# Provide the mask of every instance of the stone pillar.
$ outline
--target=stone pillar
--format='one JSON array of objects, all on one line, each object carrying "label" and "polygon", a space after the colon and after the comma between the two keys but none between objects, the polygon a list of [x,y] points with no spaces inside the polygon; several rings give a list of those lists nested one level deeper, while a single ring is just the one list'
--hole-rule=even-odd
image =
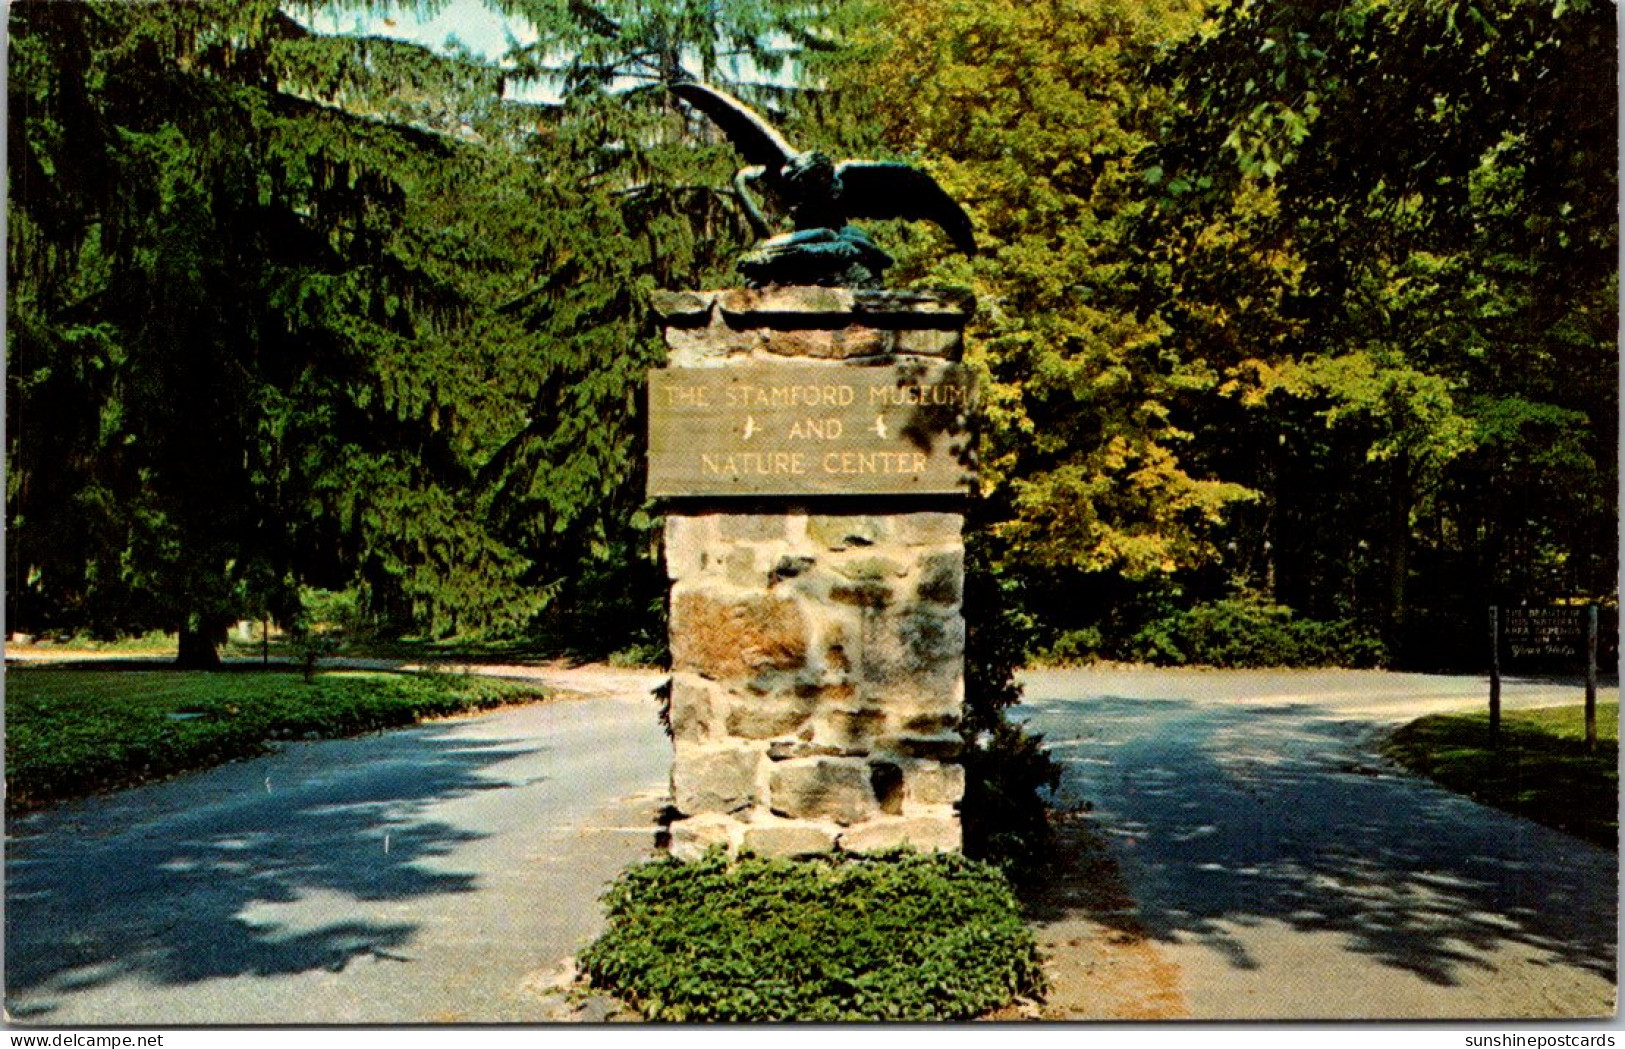
[{"label": "stone pillar", "polygon": [[[770,856],[872,851],[907,844],[921,850],[960,850],[962,842],[958,805],[965,789],[958,731],[964,692],[962,495],[914,494],[684,498],[667,504],[665,543],[671,590],[673,802],[680,815],[671,826],[671,852],[692,859],[713,845]],[[836,383],[857,367],[886,367],[898,374],[922,374],[958,357],[971,306],[967,296],[819,288],[772,288],[763,290],[660,294],[655,302],[665,327],[671,370],[695,368],[759,368],[766,362],[821,363]],[[828,453],[826,443],[806,458],[814,469]]]}]

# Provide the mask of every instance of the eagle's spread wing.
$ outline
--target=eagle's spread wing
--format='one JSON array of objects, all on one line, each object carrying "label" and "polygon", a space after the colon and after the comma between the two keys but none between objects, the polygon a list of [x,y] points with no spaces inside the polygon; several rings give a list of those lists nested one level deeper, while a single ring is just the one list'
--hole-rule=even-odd
[{"label": "eagle's spread wing", "polygon": [[845,161],[836,169],[842,186],[842,206],[850,217],[922,219],[934,222],[946,232],[957,249],[968,254],[975,254],[976,246],[971,221],[961,207],[924,171],[905,164],[892,162]]},{"label": "eagle's spread wing", "polygon": [[757,113],[729,94],[695,80],[682,80],[671,82],[670,88],[677,96],[697,109],[715,123],[749,164],[766,166],[770,171],[781,168],[797,153],[780,134]]}]

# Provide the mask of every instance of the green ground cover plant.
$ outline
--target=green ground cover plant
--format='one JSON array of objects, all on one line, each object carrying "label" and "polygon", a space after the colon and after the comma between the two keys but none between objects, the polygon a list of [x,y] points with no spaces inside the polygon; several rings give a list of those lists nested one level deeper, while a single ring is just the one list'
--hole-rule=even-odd
[{"label": "green ground cover plant", "polygon": [[1498,742],[1491,740],[1487,713],[1432,715],[1413,722],[1396,731],[1383,745],[1384,754],[1409,769],[1480,802],[1516,813],[1607,847],[1617,847],[1618,763],[1618,704],[1597,705],[1598,745],[1590,751],[1584,743],[1583,706],[1577,705],[1505,713]]},{"label": "green ground cover plant", "polygon": [[1043,979],[1035,940],[1006,879],[994,867],[959,855],[903,853],[793,860],[744,857],[731,865],[718,851],[695,863],[662,860],[632,868],[617,879],[605,896],[608,930],[580,958],[592,985],[619,995],[649,1020],[746,1022],[929,1021],[973,1018],[1022,996],[1041,994]]},{"label": "green ground cover plant", "polygon": [[340,736],[410,724],[424,719],[542,698],[544,693],[535,686],[463,675],[339,671],[324,673],[307,685],[298,670],[253,668],[214,672],[189,672],[143,668],[95,669],[45,667],[6,669],[6,781],[8,809],[16,810],[203,768],[260,752],[274,739]]}]

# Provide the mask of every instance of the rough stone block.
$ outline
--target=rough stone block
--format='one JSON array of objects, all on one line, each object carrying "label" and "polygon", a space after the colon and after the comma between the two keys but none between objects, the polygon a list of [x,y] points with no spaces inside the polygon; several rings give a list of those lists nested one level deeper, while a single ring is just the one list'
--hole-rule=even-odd
[{"label": "rough stone block", "polygon": [[918,512],[895,515],[892,520],[895,535],[898,541],[911,546],[932,545],[961,542],[964,518],[962,514],[939,512]]},{"label": "rough stone block", "polygon": [[721,845],[731,855],[735,853],[737,846],[736,837],[741,827],[738,822],[726,816],[714,814],[704,814],[674,822],[670,828],[671,837],[669,851],[672,856],[685,862],[692,862],[701,859],[710,848]]},{"label": "rough stone block", "polygon": [[854,306],[854,294],[851,289],[819,286],[773,286],[759,289],[727,289],[716,294],[716,301],[724,316],[733,323],[742,325],[775,322],[778,314],[831,316],[852,313]]},{"label": "rough stone block", "polygon": [[738,596],[719,595],[707,590],[679,590],[674,596],[670,631],[674,671],[693,671],[718,681],[767,670],[792,670],[803,666],[808,655],[810,622],[804,607],[794,597],[768,592]]},{"label": "rough stone block", "polygon": [[766,858],[793,858],[830,853],[834,851],[837,831],[831,827],[797,822],[793,823],[773,823],[749,826],[745,829],[740,850]]},{"label": "rough stone block", "polygon": [[674,739],[683,742],[697,742],[712,738],[723,723],[722,708],[723,695],[720,687],[694,674],[678,673],[672,677],[669,720]]},{"label": "rough stone block", "polygon": [[921,290],[863,289],[852,291],[852,312],[862,316],[885,317],[897,323],[910,323],[920,327],[928,318],[930,323],[962,326],[975,310],[975,298],[969,289],[944,289]]},{"label": "rough stone block", "polygon": [[792,735],[806,722],[815,704],[816,699],[793,695],[736,696],[730,704],[726,722],[729,734],[742,738],[759,740]]},{"label": "rough stone block", "polygon": [[712,305],[716,297],[715,293],[686,291],[656,290],[651,295],[650,305],[654,313],[664,321],[682,323],[688,325],[706,320],[710,316]]},{"label": "rough stone block", "polygon": [[831,587],[829,594],[831,601],[867,609],[879,609],[887,607],[893,603],[895,596],[894,588],[881,582],[869,580],[837,584]]},{"label": "rough stone block", "polygon": [[899,724],[905,733],[940,732],[940,726],[956,726],[963,712],[963,691],[960,679],[946,687],[926,689],[899,689],[885,690],[865,688],[859,695],[858,705],[877,706],[886,710],[893,722]]},{"label": "rough stone block", "polygon": [[757,772],[763,756],[759,750],[744,746],[723,744],[708,747],[680,746],[676,747],[672,775],[673,803],[678,810],[688,815],[737,812],[746,809],[758,801]]},{"label": "rough stone block", "polygon": [[716,540],[714,521],[711,517],[668,514],[665,521],[664,534],[665,555],[668,577],[675,580],[695,576],[704,571],[708,564],[708,552]]},{"label": "rough stone block", "polygon": [[786,538],[789,519],[784,515],[766,514],[717,514],[715,518],[721,539],[731,541],[766,541]]},{"label": "rough stone block", "polygon": [[941,709],[934,711],[909,714],[902,717],[901,722],[903,731],[908,734],[933,736],[946,734],[957,728],[960,720],[960,712],[956,709]]},{"label": "rough stone block", "polygon": [[758,570],[757,552],[749,546],[736,546],[726,552],[723,558],[723,572],[728,581],[736,586],[749,587],[762,585],[766,580],[766,574]]},{"label": "rough stone block", "polygon": [[963,835],[958,817],[949,812],[939,815],[892,816],[873,819],[843,831],[838,840],[839,847],[848,852],[865,853],[906,846],[922,851],[952,852],[963,850]]},{"label": "rough stone block", "polygon": [[837,329],[794,329],[765,331],[762,349],[769,353],[780,356],[820,360],[842,360],[891,354],[895,349],[898,333],[861,326],[851,326]]},{"label": "rough stone block", "polygon": [[958,359],[962,354],[963,340],[961,332],[929,329],[907,329],[896,332],[895,349],[897,353]]},{"label": "rough stone block", "polygon": [[779,558],[775,564],[771,574],[775,581],[799,578],[812,570],[816,563],[815,558],[803,555],[784,555]]},{"label": "rough stone block", "polygon": [[888,531],[887,522],[882,518],[874,516],[848,515],[810,515],[807,522],[807,535],[809,540],[831,550],[873,546],[884,538]]},{"label": "rough stone block", "polygon": [[903,811],[905,795],[905,776],[902,768],[896,764],[888,762],[873,762],[870,766],[870,784],[882,814],[900,815]]},{"label": "rough stone block", "polygon": [[844,748],[829,744],[812,742],[800,739],[774,741],[769,746],[768,753],[770,760],[777,761],[816,757],[845,757],[862,756],[866,751],[849,748]]},{"label": "rough stone block", "polygon": [[769,793],[771,811],[782,816],[799,819],[830,819],[845,826],[865,819],[878,812],[878,804],[871,787],[868,764],[860,760],[831,758],[816,758],[775,763],[771,768]]},{"label": "rough stone block", "polygon": [[826,618],[823,625],[821,662],[826,673],[837,675],[844,682],[846,672],[850,670],[851,662],[848,649],[857,633],[849,629],[844,620]]},{"label": "rough stone block", "polygon": [[905,791],[908,803],[926,805],[956,805],[963,799],[965,788],[965,771],[962,765],[932,762],[922,762],[905,770]]},{"label": "rough stone block", "polygon": [[879,740],[879,748],[907,757],[947,762],[956,759],[963,750],[963,741],[957,733],[941,733],[933,735],[907,735],[889,736]]},{"label": "rough stone block", "polygon": [[862,749],[864,753],[878,737],[886,726],[886,711],[878,707],[862,707],[858,708],[840,708],[823,711],[820,716],[814,738],[818,742],[846,749]]},{"label": "rough stone block", "polygon": [[960,673],[965,639],[964,619],[957,614],[941,615],[916,607],[896,614],[876,616],[865,622],[860,663],[860,678],[865,684],[879,689],[930,693],[948,691]]},{"label": "rough stone block", "polygon": [[959,606],[963,596],[964,556],[962,549],[928,554],[921,559],[916,594],[919,600],[950,606]]},{"label": "rough stone block", "polygon": [[849,580],[881,580],[889,578],[900,578],[906,575],[909,569],[908,564],[897,558],[874,554],[863,556],[849,556],[836,560],[832,566],[836,573]]},{"label": "rough stone block", "polygon": [[687,328],[674,326],[665,328],[664,337],[668,351],[668,363],[678,367],[715,367],[725,365],[729,358],[748,355],[760,341],[756,332],[736,332],[714,325],[704,327]]}]

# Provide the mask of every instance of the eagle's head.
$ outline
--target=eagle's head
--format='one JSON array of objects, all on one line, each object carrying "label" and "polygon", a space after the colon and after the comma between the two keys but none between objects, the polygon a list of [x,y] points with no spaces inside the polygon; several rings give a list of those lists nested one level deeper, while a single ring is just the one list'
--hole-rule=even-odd
[{"label": "eagle's head", "polygon": [[815,202],[832,198],[837,192],[835,163],[826,155],[817,151],[807,151],[796,155],[782,168],[780,174],[790,197],[800,202]]}]

